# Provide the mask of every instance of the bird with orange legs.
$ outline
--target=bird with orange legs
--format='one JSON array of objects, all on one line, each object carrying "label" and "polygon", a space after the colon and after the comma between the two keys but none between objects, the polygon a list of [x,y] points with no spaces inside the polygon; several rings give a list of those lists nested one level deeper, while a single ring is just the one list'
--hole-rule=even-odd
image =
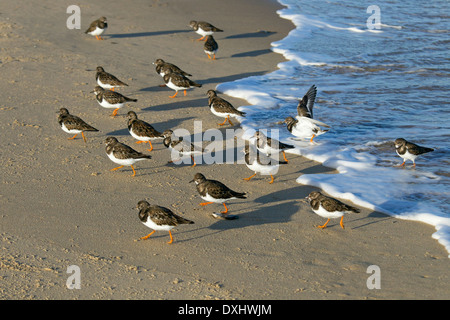
[{"label": "bird with orange legs", "polygon": [[204,153],[204,149],[195,145],[194,144],[184,140],[183,137],[177,137],[175,140],[173,137],[173,131],[169,129],[163,132],[164,139],[163,143],[165,147],[172,151],[171,156],[172,159],[175,155],[179,157],[178,160],[171,160],[170,159],[169,163],[177,162],[184,156],[190,156],[192,163],[192,167],[196,167],[196,163],[193,155]]},{"label": "bird with orange legs", "polygon": [[193,180],[189,183],[195,182],[197,190],[201,198],[207,202],[200,203],[201,206],[205,206],[209,204],[216,203],[222,203],[226,211],[221,211],[220,214],[224,217],[228,216],[228,208],[224,202],[234,199],[246,199],[246,193],[237,192],[232,190],[221,182],[214,180],[206,179],[204,175],[200,173],[196,173]]},{"label": "bird with orange legs", "polygon": [[204,51],[207,55],[210,60],[216,60],[216,54],[218,50],[219,47],[217,43],[212,35],[208,36],[204,44]]},{"label": "bird with orange legs", "polygon": [[246,113],[238,110],[228,101],[218,96],[217,95],[216,91],[212,90],[207,90],[208,100],[208,104],[212,113],[217,116],[225,118],[224,122],[217,124],[221,126],[225,125],[228,120],[230,125],[235,125],[231,122],[230,117],[238,118],[241,117],[245,117]]},{"label": "bird with orange legs", "polygon": [[116,87],[117,88],[128,86],[129,85],[120,80],[115,76],[110,73],[106,72],[103,67],[99,66],[96,69],[96,79],[97,85],[101,86],[102,88],[107,89],[114,91]]},{"label": "bird with orange legs", "polygon": [[245,163],[249,169],[255,173],[251,176],[242,180],[250,181],[258,173],[265,175],[270,175],[271,179],[270,184],[274,183],[274,175],[278,172],[280,164],[287,164],[288,162],[275,159],[267,156],[260,152],[252,145],[246,145],[244,149],[244,157]]},{"label": "bird with orange legs", "polygon": [[137,209],[139,210],[139,218],[142,223],[149,228],[153,229],[153,231],[147,235],[143,237],[139,238],[139,240],[145,240],[149,239],[152,234],[156,231],[162,230],[169,232],[170,240],[167,244],[172,244],[174,239],[172,235],[171,230],[177,226],[183,224],[194,224],[194,222],[190,220],[184,218],[172,212],[170,209],[156,205],[152,205],[144,200],[140,200],[137,205]]},{"label": "bird with orange legs", "polygon": [[139,119],[134,111],[129,111],[127,115],[128,119],[128,123],[127,124],[130,135],[139,141],[135,142],[138,144],[143,143],[147,143],[150,145],[150,149],[146,149],[149,151],[153,151],[153,146],[151,142],[153,140],[162,139],[165,137],[151,125],[144,121]]},{"label": "bird with orange legs", "polygon": [[123,107],[126,103],[131,102],[137,102],[137,99],[129,98],[119,93],[114,91],[106,90],[99,86],[96,86],[93,92],[96,96],[97,101],[102,107],[107,108],[114,109],[113,113],[111,114],[112,118],[116,116],[119,109]]},{"label": "bird with orange legs", "polygon": [[85,34],[88,34],[96,37],[97,40],[104,40],[101,36],[108,27],[107,21],[107,17],[102,17],[92,22],[89,27],[85,32]]},{"label": "bird with orange legs", "polygon": [[416,144],[409,142],[402,138],[399,138],[394,141],[395,145],[396,153],[403,159],[403,163],[398,167],[403,167],[405,164],[407,160],[409,160],[413,162],[413,167],[415,168],[416,167],[415,160],[418,156],[426,153],[434,151],[434,149],[426,147],[420,146]]},{"label": "bird with orange legs", "polygon": [[196,33],[201,35],[202,37],[196,40],[199,41],[203,40],[207,36],[213,35],[216,32],[223,32],[223,30],[218,28],[207,22],[203,21],[198,21],[192,20],[189,25]]},{"label": "bird with orange legs", "polygon": [[109,171],[115,171],[126,166],[130,166],[133,172],[133,177],[137,174],[133,166],[136,162],[153,158],[149,155],[143,154],[120,142],[114,137],[109,137],[105,139],[106,149],[106,153],[110,160],[120,165],[120,166],[112,169]]},{"label": "bird with orange legs", "polygon": [[326,196],[319,192],[313,191],[305,198],[308,200],[313,212],[320,216],[329,219],[322,225],[317,227],[321,229],[325,229],[330,220],[336,218],[340,218],[340,225],[343,230],[344,228],[343,219],[345,214],[350,212],[359,213],[360,210],[352,206],[346,204],[336,199]]},{"label": "bird with orange legs", "polygon": [[175,98],[177,96],[178,92],[182,90],[184,92],[184,96],[188,95],[187,94],[187,90],[191,88],[198,87],[202,87],[202,84],[199,84],[191,80],[185,76],[181,74],[177,73],[167,73],[169,74],[165,74],[163,78],[166,85],[168,87],[176,91],[174,95],[169,97],[171,98]]},{"label": "bird with orange legs", "polygon": [[70,134],[74,134],[74,136],[67,139],[71,140],[75,139],[80,132],[83,138],[84,142],[86,142],[86,138],[84,135],[84,131],[100,131],[88,124],[83,120],[75,115],[71,115],[66,108],[61,108],[59,113],[58,120],[62,130]]},{"label": "bird with orange legs", "polygon": [[288,162],[285,154],[285,150],[290,149],[296,148],[292,145],[283,143],[273,138],[267,137],[263,132],[258,130],[254,133],[254,138],[256,138],[255,144],[257,149],[267,155],[270,155],[282,153],[285,161]]}]

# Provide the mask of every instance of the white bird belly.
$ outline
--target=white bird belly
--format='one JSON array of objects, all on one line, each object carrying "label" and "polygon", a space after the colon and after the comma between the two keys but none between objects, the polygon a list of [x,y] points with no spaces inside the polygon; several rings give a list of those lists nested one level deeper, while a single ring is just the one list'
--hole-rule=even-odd
[{"label": "white bird belly", "polygon": [[82,130],[73,129],[69,130],[65,125],[64,122],[61,126],[62,130],[68,133],[73,134],[77,134],[82,132]]},{"label": "white bird belly", "polygon": [[247,163],[247,166],[248,168],[256,173],[259,173],[263,175],[273,175],[277,173],[279,168],[279,165],[262,165],[254,161],[253,163],[249,165]]},{"label": "white bird belly", "polygon": [[221,203],[223,203],[227,201],[232,199],[236,199],[235,197],[224,199],[218,199],[214,198],[207,193],[206,192],[206,196],[201,196],[202,199],[208,202]]},{"label": "white bird belly", "polygon": [[130,159],[119,159],[114,156],[113,153],[109,153],[111,154],[107,154],[110,160],[118,164],[126,166],[130,166],[137,162],[138,161],[143,160],[146,158]]},{"label": "white bird belly", "polygon": [[146,222],[143,222],[144,225],[154,230],[162,230],[169,231],[174,228],[174,226],[164,225],[158,225],[155,223],[149,218],[148,218]]},{"label": "white bird belly", "polygon": [[100,79],[100,76],[97,80],[97,84],[103,88],[105,89],[109,89],[114,88],[119,86],[115,86],[108,84],[102,83]]},{"label": "white bird belly", "polygon": [[101,35],[104,31],[106,29],[102,29],[98,27],[96,27],[96,29],[91,32],[89,32],[87,33],[94,36],[98,36]]},{"label": "white bird belly", "polygon": [[204,36],[212,35],[215,33],[212,31],[206,31],[199,27],[197,31],[196,32],[201,35]]},{"label": "white bird belly", "polygon": [[172,81],[168,81],[168,83],[166,85],[170,88],[176,91],[183,90],[187,89],[187,88],[176,86]]},{"label": "white bird belly", "polygon": [[115,109],[120,108],[124,106],[124,103],[112,104],[109,103],[106,99],[102,99],[102,100],[100,103],[97,99],[97,101],[102,107],[107,108],[113,108]]},{"label": "white bird belly", "polygon": [[342,212],[337,211],[333,212],[330,212],[326,210],[321,206],[320,205],[318,210],[313,210],[316,214],[322,217],[327,218],[339,218],[343,216],[345,214]]}]

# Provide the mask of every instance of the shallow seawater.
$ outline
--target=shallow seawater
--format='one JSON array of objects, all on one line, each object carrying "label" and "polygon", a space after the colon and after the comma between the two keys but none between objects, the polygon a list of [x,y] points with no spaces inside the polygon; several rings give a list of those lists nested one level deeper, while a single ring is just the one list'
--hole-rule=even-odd
[{"label": "shallow seawater", "polygon": [[[402,218],[420,221],[434,225],[437,231],[433,236],[450,251],[450,165],[449,149],[450,131],[450,53],[450,3],[446,1],[382,1],[377,3],[381,22],[380,29],[374,29],[366,22],[375,11],[366,12],[371,2],[351,0],[343,2],[279,0],[286,8],[277,12],[281,17],[292,21],[295,27],[286,38],[272,44],[272,50],[283,55],[289,61],[279,64],[279,69],[267,75],[251,77],[219,85],[217,89],[228,95],[246,99],[250,104],[241,108],[249,114],[242,123],[243,129],[278,129],[281,140],[298,145],[298,153],[336,169],[341,173],[336,175],[320,174],[300,175],[296,182],[316,186],[334,196]],[[295,116],[298,101],[314,83],[318,90],[313,117],[331,126],[331,131],[316,138],[316,144],[292,141],[292,136],[280,122],[288,116]],[[436,150],[417,158],[415,170],[410,162],[405,169],[393,168],[403,161],[395,152],[393,141],[399,137]]]}]

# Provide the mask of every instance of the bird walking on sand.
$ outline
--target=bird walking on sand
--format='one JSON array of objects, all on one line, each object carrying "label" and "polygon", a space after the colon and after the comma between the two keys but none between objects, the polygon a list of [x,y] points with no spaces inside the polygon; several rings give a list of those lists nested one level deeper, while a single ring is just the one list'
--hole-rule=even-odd
[{"label": "bird walking on sand", "polygon": [[361,211],[356,208],[346,204],[338,200],[324,195],[316,191],[312,191],[306,198],[309,202],[312,209],[316,214],[320,216],[328,219],[324,225],[317,227],[323,229],[325,229],[331,218],[340,218],[340,226],[344,229],[343,219],[345,214],[351,212],[358,213]]},{"label": "bird walking on sand", "polygon": [[217,43],[212,35],[208,35],[206,40],[204,44],[204,51],[207,55],[209,59],[216,60],[216,54],[218,50],[219,47]]},{"label": "bird walking on sand", "polygon": [[395,145],[396,153],[403,159],[403,163],[399,166],[402,167],[404,166],[407,160],[411,160],[413,163],[414,169],[416,165],[415,163],[415,159],[420,155],[430,152],[434,151],[434,149],[426,147],[420,146],[416,144],[409,142],[402,138],[399,138],[394,141]]},{"label": "bird walking on sand", "polygon": [[146,240],[156,231],[163,230],[169,232],[170,240],[168,244],[173,244],[173,237],[171,231],[173,228],[181,224],[194,224],[194,222],[177,215],[167,208],[156,205],[150,205],[146,200],[142,200],[137,203],[137,208],[139,211],[139,218],[142,223],[153,230],[152,232],[145,236],[140,238],[139,240]]},{"label": "bird walking on sand", "polygon": [[105,89],[108,89],[114,91],[116,87],[117,88],[127,86],[129,85],[120,80],[115,76],[105,71],[103,67],[99,66],[96,69],[96,81],[98,85]]},{"label": "bird walking on sand", "polygon": [[261,152],[265,153],[267,155],[282,153],[283,157],[286,162],[289,162],[286,157],[285,152],[286,149],[292,149],[296,148],[292,145],[286,144],[279,141],[275,139],[267,137],[264,133],[259,130],[255,132],[254,137],[256,138],[256,142],[255,144],[258,150]]},{"label": "bird walking on sand", "polygon": [[195,87],[202,87],[202,85],[195,82],[183,75],[178,73],[168,73],[170,74],[165,74],[163,78],[166,85],[168,87],[176,91],[174,95],[169,97],[171,98],[175,98],[180,90],[184,90],[184,96],[186,96],[186,90]]},{"label": "bird walking on sand", "polygon": [[244,159],[247,166],[250,170],[254,171],[253,175],[247,178],[242,179],[248,181],[249,181],[258,173],[265,175],[270,175],[272,180],[268,183],[271,184],[275,181],[273,176],[278,172],[280,164],[286,164],[289,162],[277,160],[269,157],[260,152],[252,146],[246,145],[244,149],[244,153],[245,155]]},{"label": "bird walking on sand", "polygon": [[226,210],[219,213],[226,215],[228,214],[228,209],[225,202],[234,199],[246,199],[246,193],[242,193],[238,192],[232,190],[222,183],[218,181],[206,179],[204,175],[200,173],[196,173],[193,180],[189,183],[195,182],[197,190],[201,198],[207,202],[200,203],[201,206],[205,206],[212,203],[222,203]]},{"label": "bird walking on sand", "polygon": [[106,17],[102,17],[92,22],[89,27],[85,32],[85,34],[89,34],[96,37],[97,40],[104,40],[101,36],[108,26]]},{"label": "bird walking on sand", "polygon": [[130,166],[133,172],[133,178],[136,174],[135,170],[133,166],[136,162],[153,158],[149,155],[144,154],[133,149],[127,145],[121,143],[114,137],[109,137],[105,139],[106,149],[106,153],[110,160],[120,165],[120,166],[112,169],[109,171],[114,171],[121,168],[125,166]]},{"label": "bird walking on sand", "polygon": [[73,138],[67,138],[72,141],[80,132],[82,136],[84,141],[86,143],[86,139],[84,135],[84,131],[100,131],[88,124],[83,120],[75,115],[71,115],[66,108],[61,108],[59,113],[58,120],[62,130],[70,134],[74,134]]},{"label": "bird walking on sand", "polygon": [[177,73],[181,74],[185,76],[192,76],[192,75],[184,71],[177,66],[171,63],[167,62],[162,59],[158,59],[152,63],[156,66],[155,69],[158,74],[163,78],[165,74],[172,73]]},{"label": "bird walking on sand", "polygon": [[220,126],[224,125],[228,121],[230,125],[234,125],[233,124],[230,119],[230,117],[245,117],[246,113],[238,110],[230,103],[224,99],[220,97],[218,97],[216,91],[212,90],[207,90],[207,94],[209,98],[208,100],[208,104],[212,113],[217,116],[225,118],[224,122],[219,124]]},{"label": "bird walking on sand", "polygon": [[137,102],[137,99],[129,98],[117,92],[103,89],[101,86],[96,86],[93,92],[96,96],[97,101],[102,107],[107,108],[111,108],[115,109],[111,115],[113,118],[117,115],[118,110],[124,106],[128,102]]},{"label": "bird walking on sand", "polygon": [[151,142],[153,140],[159,139],[163,139],[165,137],[151,125],[144,121],[139,119],[134,111],[129,111],[127,115],[128,119],[128,123],[127,124],[130,135],[139,141],[135,142],[139,144],[142,143],[150,143],[150,149],[147,151],[153,151],[153,146]]},{"label": "bird walking on sand", "polygon": [[197,39],[197,41],[201,41],[202,40],[207,36],[212,35],[216,32],[222,32],[224,31],[220,29],[207,22],[203,21],[197,21],[194,20],[190,21],[190,27],[194,29],[195,32],[202,36],[201,38]]},{"label": "bird walking on sand", "polygon": [[[204,151],[204,149],[197,146],[184,140],[183,137],[178,137],[177,141],[172,137],[173,131],[169,129],[163,132],[164,139],[163,142],[164,146],[172,151],[177,152],[179,156],[190,156],[193,163],[192,167],[196,167],[196,163],[193,156],[197,154],[202,154]],[[179,160],[170,160],[169,163],[172,163]]]}]

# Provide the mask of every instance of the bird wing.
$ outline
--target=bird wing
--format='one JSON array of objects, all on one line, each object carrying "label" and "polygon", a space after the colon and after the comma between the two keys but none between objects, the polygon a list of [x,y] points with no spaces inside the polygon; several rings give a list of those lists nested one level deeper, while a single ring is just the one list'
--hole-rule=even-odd
[{"label": "bird wing", "polygon": [[312,85],[299,103],[298,107],[297,108],[299,116],[310,117],[308,118],[313,118],[313,108],[317,92],[317,89],[315,85]]},{"label": "bird wing", "polygon": [[86,33],[91,32],[95,30],[99,23],[99,20],[96,20],[92,22],[89,27],[85,32]]},{"label": "bird wing", "polygon": [[85,122],[85,121],[78,117],[73,115],[66,115],[66,116],[60,118],[60,123],[63,122],[66,128],[70,130],[76,129],[78,130],[82,130],[99,131]]},{"label": "bird wing", "polygon": [[102,83],[106,83],[112,85],[118,85],[127,86],[127,84],[119,80],[118,78],[111,74],[106,72],[101,72],[99,75],[100,80]]},{"label": "bird wing", "polygon": [[406,145],[407,150],[412,154],[414,155],[418,155],[429,152],[434,151],[434,149],[429,148],[420,146],[413,143],[408,142]]},{"label": "bird wing", "polygon": [[144,121],[137,119],[139,120],[134,120],[132,124],[133,126],[133,130],[136,134],[151,137],[160,137],[162,134],[154,128],[148,123]]},{"label": "bird wing", "polygon": [[149,208],[148,214],[151,219],[154,223],[158,225],[162,225],[177,226],[177,219],[175,215],[172,211],[167,208],[154,205]]},{"label": "bird wing", "polygon": [[206,192],[214,198],[218,198],[225,199],[235,197],[240,194],[235,192],[222,183],[218,181],[214,180],[209,180],[205,182],[206,186]]},{"label": "bird wing", "polygon": [[120,143],[116,143],[118,144],[115,144],[112,150],[114,154],[115,157],[119,159],[127,159],[131,158],[136,159],[143,158],[147,158],[151,157],[135,150],[127,145]]}]

